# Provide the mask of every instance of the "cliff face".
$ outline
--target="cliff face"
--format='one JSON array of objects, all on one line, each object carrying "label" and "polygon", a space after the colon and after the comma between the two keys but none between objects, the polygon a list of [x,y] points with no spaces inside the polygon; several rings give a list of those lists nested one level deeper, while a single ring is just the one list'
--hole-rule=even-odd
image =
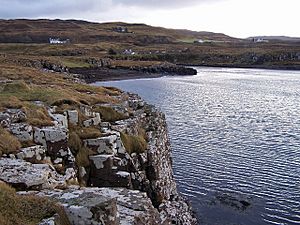
[{"label": "cliff face", "polygon": [[[1,126],[22,141],[30,142],[31,146],[9,154],[3,154],[0,160],[0,180],[11,185],[25,195],[30,194],[54,198],[63,205],[71,224],[198,224],[190,207],[186,200],[178,194],[172,170],[172,162],[171,151],[167,133],[167,127],[164,115],[152,106],[148,105],[136,95],[124,93],[116,97],[118,104],[90,106],[82,105],[76,108],[63,110],[56,107],[48,107],[48,113],[52,120],[54,126],[42,127],[35,127],[24,122],[25,113],[20,109],[10,109],[0,113]],[[104,112],[93,110],[98,107],[111,108],[120,114],[125,115],[123,119],[111,122],[106,122]],[[58,224],[57,214],[40,224]],[[87,129],[92,129],[100,131],[100,135],[87,135]],[[74,134],[79,131],[81,137],[74,145]],[[76,146],[80,146],[79,151]]]}]

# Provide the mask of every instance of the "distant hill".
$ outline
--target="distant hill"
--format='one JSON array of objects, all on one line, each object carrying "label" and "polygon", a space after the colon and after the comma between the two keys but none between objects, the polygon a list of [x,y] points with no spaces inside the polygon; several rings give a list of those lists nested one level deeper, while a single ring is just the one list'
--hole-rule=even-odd
[{"label": "distant hill", "polygon": [[126,42],[139,44],[161,43],[184,42],[192,42],[199,39],[221,41],[235,41],[236,39],[220,33],[204,32],[198,32],[186,30],[171,29],[149,26],[145,24],[131,24],[119,22],[109,23],[97,23],[75,20],[47,20],[43,19],[39,20],[31,20],[19,19],[17,20],[0,20],[0,43],[47,43],[50,37],[55,37],[63,39],[70,39],[72,43],[92,43],[100,41],[119,42]]},{"label": "distant hill", "polygon": [[255,37],[250,37],[247,39],[253,39],[253,38],[257,39],[261,38],[265,40],[273,41],[277,41],[292,42],[300,42],[300,37],[296,37],[280,36],[253,36]]}]

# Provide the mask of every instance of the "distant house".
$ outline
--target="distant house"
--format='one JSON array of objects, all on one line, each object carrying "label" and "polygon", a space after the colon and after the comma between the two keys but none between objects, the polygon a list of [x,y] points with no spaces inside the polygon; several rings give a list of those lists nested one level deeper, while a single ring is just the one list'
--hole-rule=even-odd
[{"label": "distant house", "polygon": [[113,29],[115,32],[124,33],[129,33],[128,30],[128,28],[126,27],[120,27],[122,26],[118,27],[113,28]]},{"label": "distant house", "polygon": [[125,49],[123,52],[124,55],[135,55],[136,53],[131,49]]},{"label": "distant house", "polygon": [[62,40],[59,38],[49,38],[49,43],[52,44],[65,44],[70,42],[70,40],[69,39],[63,40]]},{"label": "distant house", "polygon": [[253,42],[256,43],[267,43],[270,41],[263,38],[253,38]]}]

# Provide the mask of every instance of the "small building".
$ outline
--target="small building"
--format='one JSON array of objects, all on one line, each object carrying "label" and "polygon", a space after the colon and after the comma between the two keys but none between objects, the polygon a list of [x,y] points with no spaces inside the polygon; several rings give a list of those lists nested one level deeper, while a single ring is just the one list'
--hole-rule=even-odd
[{"label": "small building", "polygon": [[63,40],[62,40],[59,38],[49,38],[49,43],[52,44],[65,44],[70,42],[70,40],[69,39]]},{"label": "small building", "polygon": [[131,49],[125,49],[123,52],[124,55],[135,55],[136,53]]},{"label": "small building", "polygon": [[128,30],[128,28],[126,27],[120,27],[122,26],[118,27],[113,28],[113,29],[115,32],[124,33],[129,33]]},{"label": "small building", "polygon": [[256,43],[267,43],[270,41],[263,38],[253,38],[253,42]]}]

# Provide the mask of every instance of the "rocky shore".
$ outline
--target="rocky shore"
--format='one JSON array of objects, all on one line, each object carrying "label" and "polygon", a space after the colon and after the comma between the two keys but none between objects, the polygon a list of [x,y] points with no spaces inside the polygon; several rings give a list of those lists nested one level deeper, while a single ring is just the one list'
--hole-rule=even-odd
[{"label": "rocky shore", "polygon": [[[154,107],[146,103],[137,95],[122,92],[114,97],[117,103],[90,106],[83,103],[74,107],[70,107],[72,102],[64,102],[64,108],[56,105],[47,106],[42,102],[34,102],[38,105],[46,108],[51,120],[48,126],[35,126],[26,122],[26,111],[19,109],[4,109],[0,114],[1,129],[11,134],[23,143],[29,143],[28,147],[24,147],[8,154],[0,152],[0,181],[11,186],[17,190],[17,194],[23,196],[41,196],[53,199],[64,209],[70,224],[78,225],[85,224],[103,224],[107,225],[128,224],[162,224],[195,225],[197,221],[188,202],[178,193],[172,170],[172,158],[166,123],[164,115]],[[61,224],[62,219],[59,214],[54,214],[40,221],[40,225]],[[119,119],[107,119],[112,113],[119,115]],[[103,109],[112,109],[107,115]],[[88,134],[89,129],[93,129],[94,134]],[[80,135],[80,139],[75,137]]]},{"label": "rocky shore", "polygon": [[133,67],[125,66],[119,66],[115,67],[107,66],[99,66],[87,68],[73,68],[69,69],[69,73],[77,74],[79,78],[84,80],[88,83],[92,83],[97,81],[120,80],[130,79],[147,78],[154,78],[164,76],[169,76],[182,75],[180,76],[189,75],[195,75],[198,73],[195,69],[183,66],[179,66],[174,64],[168,63],[160,63],[162,64],[144,67],[140,66],[131,66]]}]

